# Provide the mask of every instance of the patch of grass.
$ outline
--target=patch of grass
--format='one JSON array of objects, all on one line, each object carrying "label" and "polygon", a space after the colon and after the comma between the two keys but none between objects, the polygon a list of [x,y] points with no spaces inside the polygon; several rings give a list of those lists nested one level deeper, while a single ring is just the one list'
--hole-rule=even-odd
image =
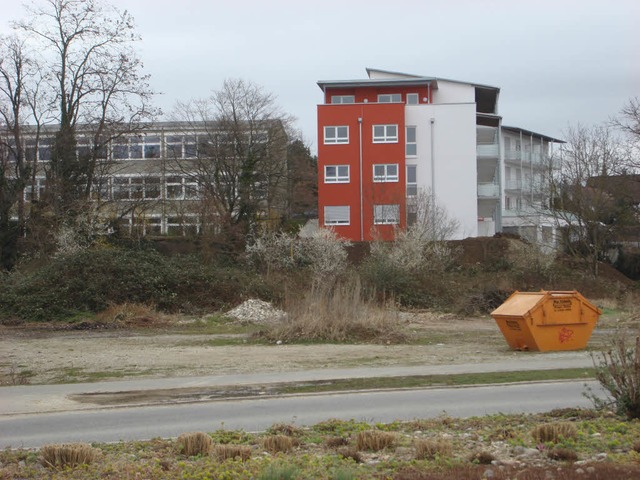
[{"label": "patch of grass", "polygon": [[72,469],[80,465],[88,465],[92,463],[99,457],[101,452],[88,444],[82,443],[77,444],[47,445],[43,446],[40,451],[43,466],[53,469]]},{"label": "patch of grass", "polygon": [[212,438],[204,432],[188,432],[180,435],[177,440],[177,447],[179,452],[187,457],[191,457],[199,455],[209,455],[213,446]]},{"label": "patch of grass", "polygon": [[242,461],[247,461],[251,456],[252,451],[250,446],[243,445],[221,444],[213,446],[213,453],[215,457],[221,461],[238,458]]},{"label": "patch of grass", "polygon": [[394,433],[375,430],[367,430],[356,433],[355,440],[356,446],[358,450],[362,450],[379,451],[392,446],[396,443],[397,437]]},{"label": "patch of grass", "polygon": [[284,435],[268,435],[262,439],[262,445],[264,449],[268,452],[273,454],[282,452],[286,453],[291,451],[298,443],[294,438]]},{"label": "patch of grass", "polygon": [[556,422],[552,423],[549,423],[538,425],[532,430],[532,436],[537,442],[544,443],[557,443],[562,440],[574,439],[577,435],[577,429],[574,423],[567,422]]},{"label": "patch of grass", "polygon": [[415,458],[420,460],[425,459],[432,460],[436,458],[447,458],[452,455],[453,445],[450,439],[441,438],[433,439],[427,438],[429,439],[420,439],[416,440],[414,445],[415,453]]}]

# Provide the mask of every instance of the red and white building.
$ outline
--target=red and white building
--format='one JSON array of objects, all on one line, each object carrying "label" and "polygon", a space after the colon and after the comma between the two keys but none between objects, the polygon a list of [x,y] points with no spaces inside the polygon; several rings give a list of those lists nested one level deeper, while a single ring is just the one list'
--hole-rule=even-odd
[{"label": "red and white building", "polygon": [[375,238],[392,239],[396,228],[404,228],[413,221],[416,200],[423,191],[456,220],[459,226],[454,238],[490,236],[499,231],[517,231],[531,227],[526,233],[540,238],[542,229],[539,219],[522,220],[541,200],[532,190],[536,172],[541,172],[550,154],[550,145],[560,140],[513,127],[502,127],[498,109],[499,87],[371,69],[367,69],[368,79],[359,80],[319,81],[318,85],[324,91],[324,103],[318,106],[318,180],[319,226],[333,229],[341,236],[356,241],[367,241]]}]

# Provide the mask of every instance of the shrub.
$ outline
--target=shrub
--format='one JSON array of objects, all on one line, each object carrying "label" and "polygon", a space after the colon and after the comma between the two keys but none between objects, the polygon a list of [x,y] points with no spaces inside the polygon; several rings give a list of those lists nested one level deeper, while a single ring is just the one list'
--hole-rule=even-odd
[{"label": "shrub", "polygon": [[438,439],[417,439],[414,445],[416,459],[433,459],[437,457],[451,457],[453,447],[451,441],[447,439],[440,438]]},{"label": "shrub", "polygon": [[213,453],[217,459],[223,461],[229,459],[239,458],[243,461],[248,460],[251,456],[251,447],[244,445],[220,444],[213,447]]},{"label": "shrub", "polygon": [[73,468],[79,465],[90,464],[96,460],[100,455],[100,450],[92,447],[89,444],[79,443],[78,444],[44,445],[40,451],[42,464],[47,467],[56,469]]},{"label": "shrub", "polygon": [[363,431],[357,433],[355,438],[357,450],[366,450],[379,451],[392,446],[396,440],[396,435],[392,433],[375,430],[369,430]]},{"label": "shrub", "polygon": [[285,453],[290,451],[296,446],[297,442],[291,437],[283,435],[268,435],[262,439],[262,445],[264,449],[270,453],[276,453],[281,452]]},{"label": "shrub", "polygon": [[608,394],[608,398],[603,399],[589,390],[586,395],[592,400],[596,408],[603,408],[613,405],[617,413],[631,419],[640,418],[640,336],[636,336],[635,345],[630,346],[624,333],[619,331],[613,336],[609,350],[592,357],[596,371],[596,379]]},{"label": "shrub", "polygon": [[557,443],[562,439],[574,439],[577,435],[577,428],[573,423],[567,422],[559,422],[555,423],[547,423],[536,426],[531,433],[533,438],[538,442],[545,443],[549,442],[553,443]]},{"label": "shrub", "polygon": [[208,455],[211,451],[213,444],[211,437],[205,433],[201,432],[192,432],[188,433],[184,433],[178,437],[177,442],[179,452],[184,455],[190,457],[200,455]]}]

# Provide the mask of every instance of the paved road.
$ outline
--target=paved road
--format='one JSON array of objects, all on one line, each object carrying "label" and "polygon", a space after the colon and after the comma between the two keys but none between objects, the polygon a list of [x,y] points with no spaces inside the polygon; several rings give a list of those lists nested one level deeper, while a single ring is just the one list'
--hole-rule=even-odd
[{"label": "paved road", "polygon": [[301,396],[213,402],[164,406],[122,408],[0,416],[0,447],[36,447],[45,444],[77,441],[104,442],[162,437],[174,437],[189,431],[212,431],[219,428],[261,431],[276,422],[294,422],[299,425],[311,424],[330,418],[336,418],[386,422],[394,420],[433,417],[445,412],[452,416],[475,416],[495,413],[536,412],[565,407],[588,406],[590,402],[582,396],[585,382],[558,382],[455,388],[443,388]]},{"label": "paved road", "polygon": [[240,385],[354,378],[389,377],[398,376],[494,372],[536,370],[567,368],[588,368],[594,366],[588,353],[582,352],[553,352],[541,354],[531,353],[516,353],[511,361],[477,363],[471,364],[375,367],[340,369],[326,369],[285,372],[152,379],[141,379],[94,383],[0,387],[0,416],[13,414],[38,413],[97,408],[94,406],[75,402],[69,399],[69,395],[85,393],[106,392],[123,392],[135,390],[151,390],[202,387],[213,387],[223,385]]}]

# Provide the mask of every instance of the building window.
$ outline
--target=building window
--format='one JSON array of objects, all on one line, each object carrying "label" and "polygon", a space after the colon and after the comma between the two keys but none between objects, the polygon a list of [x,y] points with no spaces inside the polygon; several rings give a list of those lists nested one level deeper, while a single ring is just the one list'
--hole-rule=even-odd
[{"label": "building window", "polygon": [[407,178],[406,182],[407,182],[406,186],[407,196],[417,196],[417,165],[407,165],[406,169],[407,173]]},{"label": "building window", "polygon": [[326,165],[325,168],[325,183],[349,183],[350,180],[349,175],[349,165]]},{"label": "building window", "polygon": [[378,97],[378,102],[381,103],[398,103],[402,102],[402,98],[401,94],[379,94]]},{"label": "building window", "polygon": [[415,126],[407,126],[406,129],[406,156],[417,156],[417,140],[416,135],[417,135]]},{"label": "building window", "polygon": [[374,224],[380,225],[383,224],[399,224],[400,212],[400,205],[374,205]]},{"label": "building window", "polygon": [[334,104],[350,104],[355,103],[355,96],[353,95],[335,95],[331,96],[331,103]]},{"label": "building window", "polygon": [[349,137],[348,126],[325,126],[324,129],[324,144],[344,144],[349,143]]},{"label": "building window", "polygon": [[398,164],[375,164],[374,167],[374,182],[398,182]]},{"label": "building window", "polygon": [[415,93],[408,93],[406,96],[406,104],[409,105],[418,105],[419,103],[419,94]]},{"label": "building window", "polygon": [[324,226],[339,225],[350,225],[350,206],[324,206]]},{"label": "building window", "polygon": [[373,125],[373,143],[398,143],[398,129],[397,125]]}]

